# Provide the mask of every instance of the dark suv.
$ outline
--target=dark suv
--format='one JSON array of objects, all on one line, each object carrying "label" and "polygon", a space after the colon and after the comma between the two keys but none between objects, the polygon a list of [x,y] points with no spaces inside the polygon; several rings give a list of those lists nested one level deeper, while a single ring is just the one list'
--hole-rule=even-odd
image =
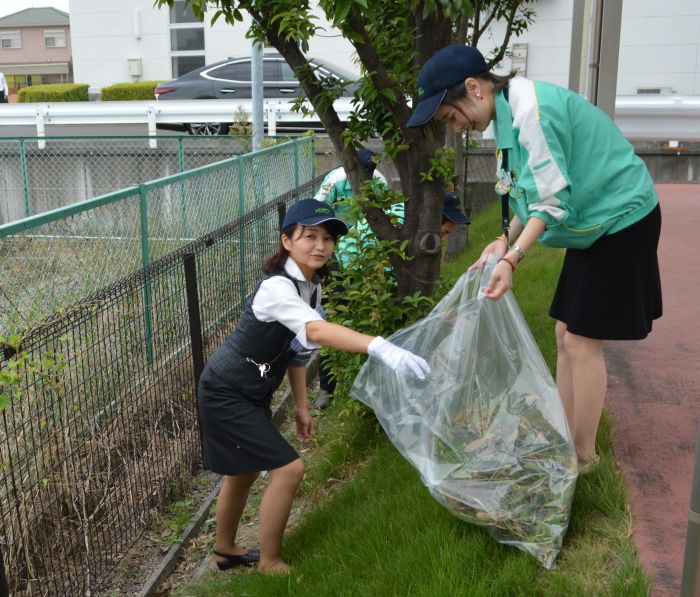
[{"label": "dark suv", "polygon": [[[251,79],[251,57],[231,58],[198,68],[172,81],[162,83],[157,86],[155,94],[157,100],[200,99],[239,99],[248,100],[252,98]],[[281,56],[274,54],[264,54],[263,59],[263,86],[265,99],[283,99],[292,100],[304,93],[291,68]],[[319,77],[334,82],[346,83],[344,95],[352,96],[356,87],[356,77],[353,73],[318,58],[310,58],[309,62]],[[228,130],[228,123],[192,123],[166,126],[187,131],[191,134],[226,134]]]}]

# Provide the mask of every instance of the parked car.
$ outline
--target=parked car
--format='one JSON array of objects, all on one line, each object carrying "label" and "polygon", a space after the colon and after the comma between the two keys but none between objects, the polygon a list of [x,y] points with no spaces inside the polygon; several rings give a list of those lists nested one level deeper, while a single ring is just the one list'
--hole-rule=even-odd
[{"label": "parked car", "polygon": [[[158,101],[170,100],[213,99],[233,99],[250,100],[252,96],[251,73],[251,57],[242,57],[223,60],[196,69],[174,80],[159,84],[155,91],[155,96]],[[302,88],[292,69],[279,54],[264,54],[263,59],[263,81],[264,99],[293,100],[304,93]],[[357,86],[356,77],[353,73],[319,58],[310,58],[309,62],[319,77],[337,83],[346,84],[344,95],[352,96]],[[183,123],[179,125],[159,125],[159,127],[186,131],[190,134],[199,135],[219,135],[228,133],[229,123]],[[301,114],[299,125],[309,121],[301,121]]]}]

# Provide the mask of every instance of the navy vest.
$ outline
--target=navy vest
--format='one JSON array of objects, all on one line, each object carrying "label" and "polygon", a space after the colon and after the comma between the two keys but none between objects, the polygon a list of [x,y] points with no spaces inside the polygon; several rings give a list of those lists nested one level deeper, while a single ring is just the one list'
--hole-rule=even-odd
[{"label": "navy vest", "polygon": [[[282,381],[289,363],[295,354],[289,347],[296,334],[279,322],[261,322],[254,315],[252,305],[255,296],[260,288],[259,283],[251,296],[235,329],[227,338],[223,345],[208,359],[207,366],[213,370],[217,376],[231,385],[231,389],[238,395],[257,402],[269,402]],[[301,295],[297,281],[284,271],[269,274],[265,279],[276,276],[283,276],[293,281],[297,292]],[[316,289],[310,299],[311,307],[315,308],[318,301]]]}]

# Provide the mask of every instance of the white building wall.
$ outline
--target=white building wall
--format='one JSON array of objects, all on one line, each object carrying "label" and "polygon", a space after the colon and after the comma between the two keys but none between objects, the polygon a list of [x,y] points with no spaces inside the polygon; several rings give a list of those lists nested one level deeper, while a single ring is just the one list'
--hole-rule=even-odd
[{"label": "white building wall", "polygon": [[[547,81],[567,87],[568,77],[572,20],[573,0],[539,0],[528,6],[536,11],[535,19],[523,36],[518,38],[511,36],[510,45],[527,43],[526,76],[531,79]],[[486,55],[503,42],[505,31],[505,24],[497,23],[480,39],[479,48]],[[495,70],[500,73],[509,72],[512,68],[511,59],[505,58]]]},{"label": "white building wall", "polygon": [[[129,75],[127,59],[140,57],[142,61],[142,80],[167,80],[172,78],[169,19],[168,10],[154,8],[151,0],[69,0],[75,81],[89,83],[93,91],[112,83],[137,80]],[[700,94],[700,0],[673,0],[666,2],[655,0],[624,0],[618,75],[618,94],[635,94],[638,88],[658,87],[680,94]],[[536,13],[535,21],[521,38],[511,37],[511,43],[527,43],[526,75],[532,79],[549,81],[564,86],[568,86],[568,78],[573,0],[539,0],[531,5]],[[248,22],[229,26],[221,18],[212,26],[208,18],[205,22],[205,62],[209,63],[231,56],[250,55],[250,41],[245,38]],[[354,72],[359,72],[352,46],[324,21],[319,20],[324,30],[311,41],[309,55],[323,57]],[[504,25],[497,24],[482,39],[479,48],[486,54],[503,39]],[[511,60],[505,59],[496,71],[511,70]]]},{"label": "white building wall", "polygon": [[[121,0],[117,3],[110,0],[70,0],[71,35],[73,46],[73,64],[75,81],[89,84],[92,92],[114,83],[141,80],[168,80],[173,78],[171,58],[170,25],[169,10],[153,7],[153,0]],[[244,36],[249,26],[249,19],[232,26],[220,19],[212,26],[208,17],[204,23],[205,51],[205,63],[210,63],[232,56],[250,56],[251,41]],[[321,20],[318,25],[327,27],[310,45],[310,56],[318,55],[355,72],[359,71],[352,59],[353,47],[325,22]],[[141,58],[142,73],[140,77],[129,76],[128,60],[133,58]]]},{"label": "white building wall", "polygon": [[[673,0],[666,2],[655,0],[623,0],[618,69],[618,95],[635,94],[639,88],[661,88],[663,92],[683,94],[700,94],[700,0]],[[528,43],[527,75],[530,79],[547,81],[564,86],[568,86],[568,80],[573,0],[539,0],[530,6],[536,11],[535,21],[521,38],[512,38],[511,43]],[[493,47],[494,41],[503,39],[504,25],[497,24],[489,37],[479,46],[486,52]],[[498,71],[511,70],[511,61],[507,59],[502,62]],[[602,57],[609,60],[615,57]]]},{"label": "white building wall", "polygon": [[618,94],[635,94],[638,88],[670,88],[672,92],[680,94],[700,94],[700,0],[670,0],[662,3],[657,0],[624,0],[619,69],[618,74]]}]

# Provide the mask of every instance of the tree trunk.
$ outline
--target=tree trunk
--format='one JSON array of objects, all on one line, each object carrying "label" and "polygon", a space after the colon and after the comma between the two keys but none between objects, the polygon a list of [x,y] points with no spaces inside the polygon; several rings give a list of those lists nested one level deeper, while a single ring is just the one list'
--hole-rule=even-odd
[{"label": "tree trunk", "polygon": [[[415,168],[408,169],[407,176],[401,179],[402,191],[409,199],[405,205],[405,216],[400,238],[409,241],[405,252],[413,258],[408,262],[393,258],[392,263],[397,275],[399,296],[408,296],[417,292],[428,296],[432,295],[440,269],[441,251],[440,231],[442,206],[444,194],[444,181],[440,179],[429,181],[421,180],[420,173]],[[428,164],[442,144],[444,137],[444,127],[434,122],[420,129],[414,129],[416,138],[409,144],[407,160],[409,164]]]}]

